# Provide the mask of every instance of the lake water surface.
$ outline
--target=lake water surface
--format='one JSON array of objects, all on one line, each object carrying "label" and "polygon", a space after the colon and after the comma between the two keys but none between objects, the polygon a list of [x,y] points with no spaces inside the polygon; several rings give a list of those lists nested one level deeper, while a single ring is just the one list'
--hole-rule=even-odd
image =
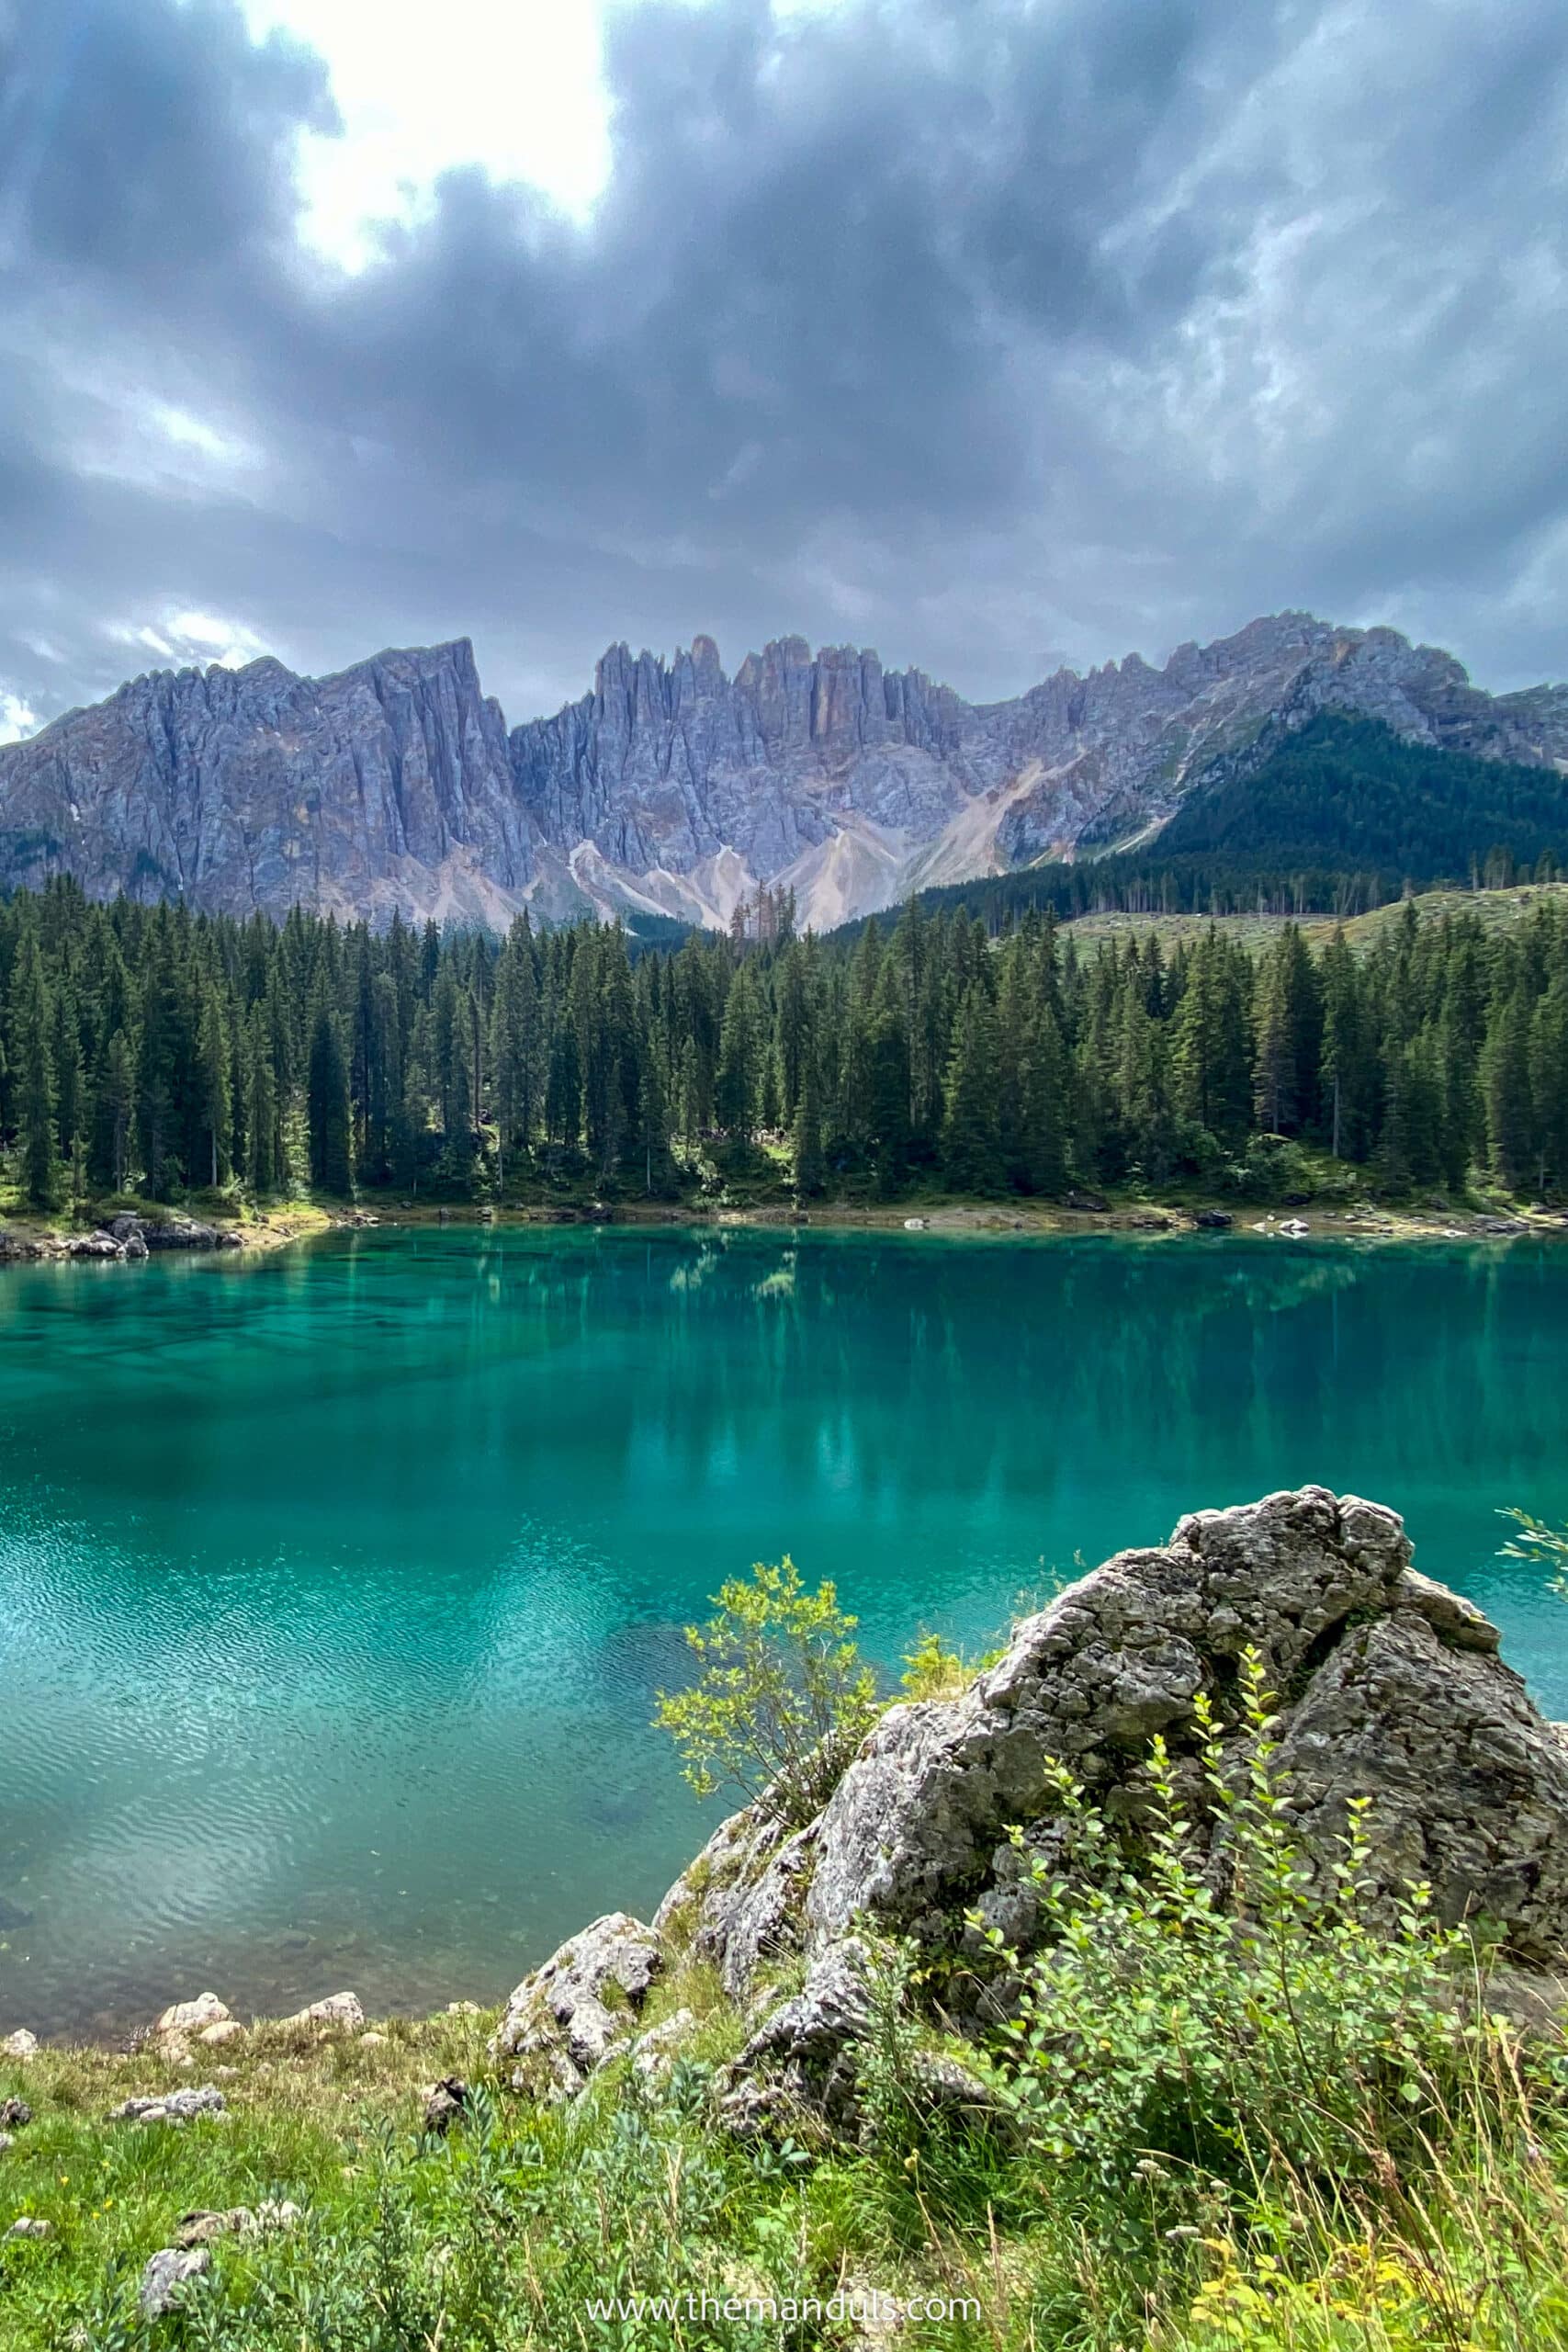
[{"label": "lake water surface", "polygon": [[789,1549],[808,1577],[834,1577],[874,1655],[890,1666],[922,1624],[978,1645],[1019,1602],[1120,1546],[1163,1539],[1180,1512],[1315,1478],[1402,1510],[1426,1571],[1461,1587],[1503,1622],[1507,1654],[1550,1712],[1568,1716],[1568,1611],[1535,1571],[1495,1557],[1508,1502],[1568,1518],[1568,1248],[1352,1248],[1206,1238],[1145,1243],[749,1232],[464,1230],[347,1234],[266,1257],[10,1270],[0,1276],[0,2029],[122,2030],[167,1999],[212,1986],[238,2010],[276,2012],[348,1985],[373,2009],[499,1996],[562,1936],[610,1907],[647,1912],[721,1808],[696,1806],[649,1717],[656,1690],[684,1675],[681,1631],[727,1574]]}]

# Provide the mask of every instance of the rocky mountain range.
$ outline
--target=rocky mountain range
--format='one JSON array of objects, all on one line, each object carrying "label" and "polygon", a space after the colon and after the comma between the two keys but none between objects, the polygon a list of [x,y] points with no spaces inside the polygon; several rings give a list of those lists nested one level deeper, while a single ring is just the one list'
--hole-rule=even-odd
[{"label": "rocky mountain range", "polygon": [[0,889],[73,873],[92,895],[180,899],[205,911],[283,915],[294,904],[384,921],[391,912],[502,923],[525,905],[544,919],[624,910],[721,926],[759,885],[794,888],[799,921],[821,930],[935,884],[1147,842],[1206,778],[1237,774],[1322,709],[1382,719],[1409,741],[1568,771],[1568,685],[1493,695],[1472,686],[1458,661],[1385,628],[1349,629],[1285,612],[1207,646],[1182,645],[1159,670],[1134,654],[1081,675],[1066,668],[1011,701],[975,706],[916,671],[885,671],[875,651],[778,639],[727,674],[711,638],[667,661],[613,645],[599,663],[592,691],[554,716],[512,727],[482,689],[469,642],[385,652],[328,678],[306,679],[269,657],[243,667],[152,673],[0,752]]}]

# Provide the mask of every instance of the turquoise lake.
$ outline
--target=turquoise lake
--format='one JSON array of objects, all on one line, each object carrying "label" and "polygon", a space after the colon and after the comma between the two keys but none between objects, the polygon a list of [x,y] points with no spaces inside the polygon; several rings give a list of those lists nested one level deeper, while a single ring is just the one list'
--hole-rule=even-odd
[{"label": "turquoise lake", "polygon": [[373,2009],[498,1997],[563,1935],[613,1906],[647,1912],[722,1808],[697,1806],[649,1717],[656,1690],[685,1674],[681,1630],[727,1574],[788,1549],[810,1579],[830,1576],[886,1667],[925,1624],[975,1645],[1083,1563],[1165,1536],[1180,1512],[1315,1479],[1403,1510],[1426,1571],[1462,1587],[1503,1623],[1507,1654],[1550,1713],[1568,1716],[1568,1611],[1537,1571],[1496,1557],[1507,1503],[1568,1518],[1568,1249],[1292,1245],[1219,1237],[1143,1243],[804,1233],[378,1228],[257,1258],[13,1269],[0,1275],[0,2030],[123,2031],[165,2000],[211,1986],[241,2012],[276,2012],[346,1986]]}]

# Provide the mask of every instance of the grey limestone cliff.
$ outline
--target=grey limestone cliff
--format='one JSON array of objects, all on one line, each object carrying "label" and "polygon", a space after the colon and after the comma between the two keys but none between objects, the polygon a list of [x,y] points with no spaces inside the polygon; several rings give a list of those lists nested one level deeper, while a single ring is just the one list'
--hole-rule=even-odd
[{"label": "grey limestone cliff", "polygon": [[1419,742],[1535,763],[1568,764],[1568,687],[1493,697],[1473,687],[1453,658],[1383,629],[1347,630],[1287,612],[1203,648],[1185,644],[1157,671],[1135,654],[1082,675],[1064,670],[1011,701],[976,707],[916,671],[885,671],[874,651],[782,639],[727,675],[711,638],[667,661],[615,645],[600,662],[592,692],[553,716],[508,729],[466,642],[384,654],[319,681],[297,676],[277,662],[148,675],[0,753],[0,888],[73,873],[91,894],[176,899],[209,911],[285,913],[294,903],[382,921],[394,910],[500,923],[526,904],[547,917],[626,908],[719,924],[761,883],[794,888],[801,919],[821,928],[929,886],[1153,834],[1204,775],[1260,756],[1272,741],[1325,707],[1374,716]]}]

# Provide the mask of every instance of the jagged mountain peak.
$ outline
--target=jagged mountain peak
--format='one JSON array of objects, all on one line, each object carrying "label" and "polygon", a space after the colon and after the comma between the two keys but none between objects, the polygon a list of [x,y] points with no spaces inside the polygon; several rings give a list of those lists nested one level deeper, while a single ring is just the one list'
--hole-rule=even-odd
[{"label": "jagged mountain peak", "polygon": [[1206,774],[1240,772],[1272,741],[1325,708],[1374,717],[1417,742],[1568,768],[1568,688],[1546,685],[1495,698],[1473,687],[1455,657],[1384,628],[1348,628],[1285,610],[1204,645],[1183,642],[1158,669],[1135,651],[1082,673],[1065,666],[1013,699],[976,706],[918,670],[886,670],[876,650],[782,636],[746,654],[731,676],[707,634],[666,656],[613,642],[581,700],[509,729],[498,703],[483,692],[470,639],[383,650],[325,678],[303,678],[270,655],[236,668],[152,672],[0,753],[0,888],[70,870],[96,895],[175,896],[210,910],[282,913],[298,901],[351,915],[429,914],[502,922],[525,904],[546,916],[629,908],[719,924],[759,883],[793,888],[803,920],[821,926],[893,902],[911,889],[1153,834]]}]

